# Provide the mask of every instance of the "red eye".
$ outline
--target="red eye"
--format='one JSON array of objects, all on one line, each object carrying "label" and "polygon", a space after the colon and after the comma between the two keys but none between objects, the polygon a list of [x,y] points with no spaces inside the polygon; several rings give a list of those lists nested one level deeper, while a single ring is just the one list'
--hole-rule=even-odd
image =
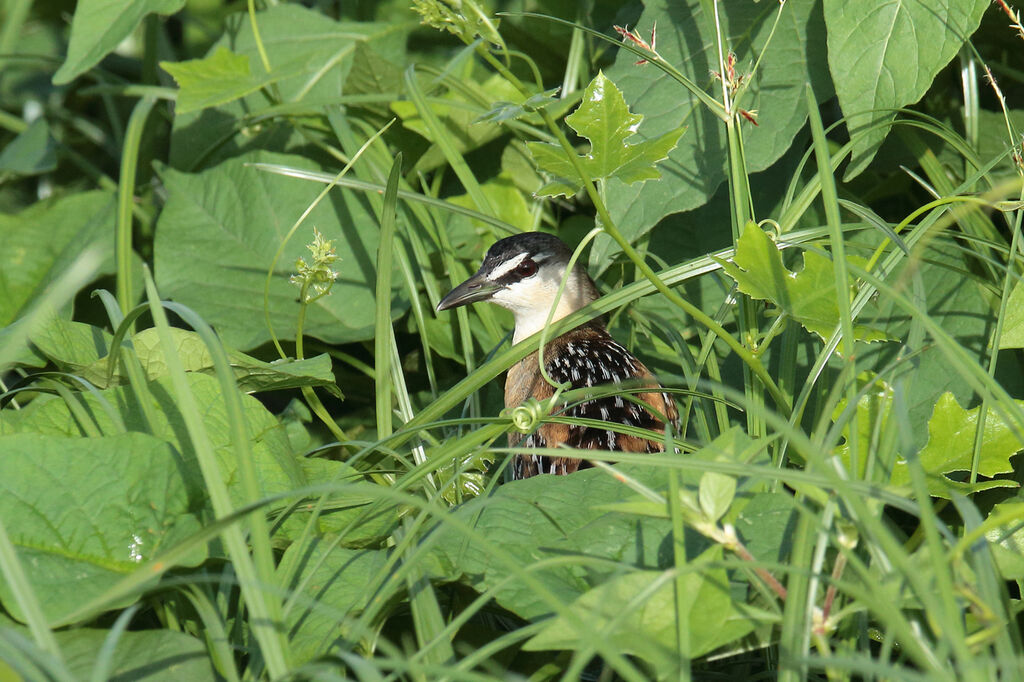
[{"label": "red eye", "polygon": [[533,261],[529,259],[526,259],[515,268],[515,273],[521,277],[528,277],[533,275],[537,272],[538,268],[537,264]]}]

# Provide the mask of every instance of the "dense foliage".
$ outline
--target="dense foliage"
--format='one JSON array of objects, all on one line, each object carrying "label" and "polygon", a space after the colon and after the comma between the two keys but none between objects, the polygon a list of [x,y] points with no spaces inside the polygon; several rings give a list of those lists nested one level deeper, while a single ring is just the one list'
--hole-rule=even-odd
[{"label": "dense foliage", "polygon": [[[3,1],[0,18],[0,679],[691,679],[1016,679],[1024,676],[1020,589],[1024,575],[1024,509],[1014,457],[1024,446],[1024,290],[1021,253],[1024,26],[1003,0],[804,0],[496,1],[222,2],[211,0]],[[510,316],[490,305],[434,314],[441,295],[472,272],[493,240],[521,230],[550,230],[578,249],[604,296],[543,332],[546,338],[600,315],[675,395],[683,423],[665,456],[587,453],[597,466],[567,477],[542,476],[502,485],[507,432],[532,430],[584,395],[503,411],[500,375],[541,345],[541,335],[509,347]]]}]

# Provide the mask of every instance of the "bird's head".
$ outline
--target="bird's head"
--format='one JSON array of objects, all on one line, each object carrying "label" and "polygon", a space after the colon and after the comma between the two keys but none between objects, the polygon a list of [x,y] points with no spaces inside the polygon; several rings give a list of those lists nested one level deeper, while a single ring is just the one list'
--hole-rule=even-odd
[{"label": "bird's head", "polygon": [[[509,309],[515,316],[516,327],[513,342],[517,342],[542,328],[555,301],[572,252],[561,240],[548,234],[532,232],[520,234],[497,241],[488,251],[478,271],[447,294],[437,306],[438,312],[478,301],[488,301]],[[593,282],[578,262],[574,267],[555,309],[553,320],[559,319],[583,307],[596,299],[599,294]]]}]

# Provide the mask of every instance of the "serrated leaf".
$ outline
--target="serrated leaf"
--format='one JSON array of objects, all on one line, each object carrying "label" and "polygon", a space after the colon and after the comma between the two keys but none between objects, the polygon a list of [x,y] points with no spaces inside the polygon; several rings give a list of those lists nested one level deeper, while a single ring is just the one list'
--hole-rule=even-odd
[{"label": "serrated leaf", "polygon": [[[634,25],[644,37],[656,25],[658,53],[694,83],[713,86],[708,91],[718,100],[721,86],[709,79],[709,71],[719,71],[719,45],[726,45],[737,57],[737,75],[748,75],[759,58],[761,63],[737,106],[758,112],[758,126],[742,123],[744,168],[751,174],[770,168],[793,144],[804,145],[799,135],[808,114],[803,90],[810,82],[820,103],[833,97],[826,56],[824,24],[819,0],[787,0],[779,13],[780,4],[737,0],[723,0],[714,19],[707,15],[707,0],[644,0],[642,15]],[[634,110],[645,114],[643,135],[653,138],[686,123],[694,134],[685,135],[661,167],[664,171],[664,181],[628,185],[611,180],[606,187],[608,210],[626,239],[633,243],[667,216],[701,206],[715,195],[726,176],[728,152],[727,136],[722,121],[689,90],[653,65],[636,66],[637,55],[621,49],[607,75],[615,81]],[[598,272],[614,261],[619,248],[612,239],[596,240],[591,250],[590,268]],[[701,224],[711,244],[703,253],[731,242],[727,220]]]},{"label": "serrated leaf", "polygon": [[[621,91],[600,71],[585,90],[580,106],[565,119],[567,124],[581,136],[589,140],[591,147],[589,154],[578,156],[578,160],[592,181],[616,178],[627,184],[660,177],[660,173],[655,167],[656,162],[666,159],[684,131],[682,127],[671,130],[656,138],[634,143],[627,142],[636,134],[643,119],[643,115],[631,113]],[[546,143],[533,142],[528,145],[540,169],[554,178],[538,191],[537,196],[573,195],[583,187],[583,179],[560,147]]]},{"label": "serrated leaf", "polygon": [[[799,272],[792,272],[785,267],[779,250],[769,236],[757,225],[748,225],[739,239],[732,262],[715,259],[736,282],[739,290],[755,299],[769,301],[808,330],[825,340],[830,336],[839,324],[839,308],[832,261],[811,251],[804,252],[804,268]],[[855,338],[862,341],[880,341],[888,338],[884,332],[862,325],[854,325]],[[842,292],[845,297],[850,292]]]},{"label": "serrated leaf", "polygon": [[94,66],[133,32],[143,18],[150,14],[170,15],[181,9],[186,0],[80,0],[75,9],[66,59],[53,77],[53,82],[58,85],[67,83]]},{"label": "serrated leaf", "polygon": [[[928,442],[918,453],[920,464],[928,476],[928,487],[930,495],[949,498],[951,490],[966,495],[994,488],[1018,487],[1015,481],[1003,479],[987,480],[970,483],[950,480],[944,475],[971,469],[975,432],[980,407],[967,410],[960,407],[952,393],[946,392],[939,397],[927,426]],[[998,415],[996,410],[989,408],[977,472],[983,476],[990,477],[1013,471],[1009,459],[1024,447],[1024,443]],[[868,453],[875,433],[881,431],[889,420],[893,397],[892,387],[876,379],[874,390],[862,395],[858,402],[859,450],[861,454],[860,472],[853,472],[854,476],[863,477]],[[910,485],[910,474],[905,457],[898,456],[886,480],[893,485],[904,486]],[[849,468],[849,430],[847,426],[843,431],[845,440],[835,451]],[[836,417],[845,410],[845,401],[840,401],[835,410]]]},{"label": "serrated leaf", "polygon": [[179,62],[160,62],[160,66],[173,77],[179,88],[176,104],[176,114],[183,114],[226,103],[250,94],[284,76],[283,72],[275,76],[264,73],[257,75],[252,73],[249,56],[236,54],[222,45],[207,57]]},{"label": "serrated leaf", "polygon": [[[944,474],[971,470],[975,435],[980,407],[966,410],[959,405],[951,393],[944,393],[936,403],[932,416],[928,423],[929,443],[917,454],[926,473]],[[989,477],[1014,471],[1009,459],[1024,447],[1024,442],[999,415],[995,409],[988,408],[978,467],[978,474]],[[899,486],[909,484],[910,475],[904,460],[895,464],[891,481]],[[1024,401],[1018,401],[1019,405],[1024,406]]]}]

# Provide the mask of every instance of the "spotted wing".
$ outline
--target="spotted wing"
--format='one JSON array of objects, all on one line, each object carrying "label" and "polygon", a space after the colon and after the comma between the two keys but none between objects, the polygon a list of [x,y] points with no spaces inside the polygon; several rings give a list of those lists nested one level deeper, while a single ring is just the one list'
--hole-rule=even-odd
[{"label": "spotted wing", "polygon": [[[645,366],[627,350],[608,336],[595,336],[569,340],[557,355],[547,362],[547,372],[556,383],[568,383],[575,389],[631,382],[654,388],[661,388]],[[660,415],[665,415],[673,425],[673,430],[678,430],[678,413],[670,397],[661,391],[636,393],[639,400],[651,406],[654,412],[620,395],[597,398],[567,407],[562,414],[569,417],[611,422],[661,432],[665,431]],[[626,435],[612,430],[587,426],[560,424],[546,424],[527,436],[521,444],[527,447],[555,447],[561,444],[569,448],[652,453],[664,450],[662,442]],[[566,474],[590,466],[588,462],[574,458],[548,457],[537,455],[521,455],[514,460],[513,479],[525,478],[542,473]]]}]

